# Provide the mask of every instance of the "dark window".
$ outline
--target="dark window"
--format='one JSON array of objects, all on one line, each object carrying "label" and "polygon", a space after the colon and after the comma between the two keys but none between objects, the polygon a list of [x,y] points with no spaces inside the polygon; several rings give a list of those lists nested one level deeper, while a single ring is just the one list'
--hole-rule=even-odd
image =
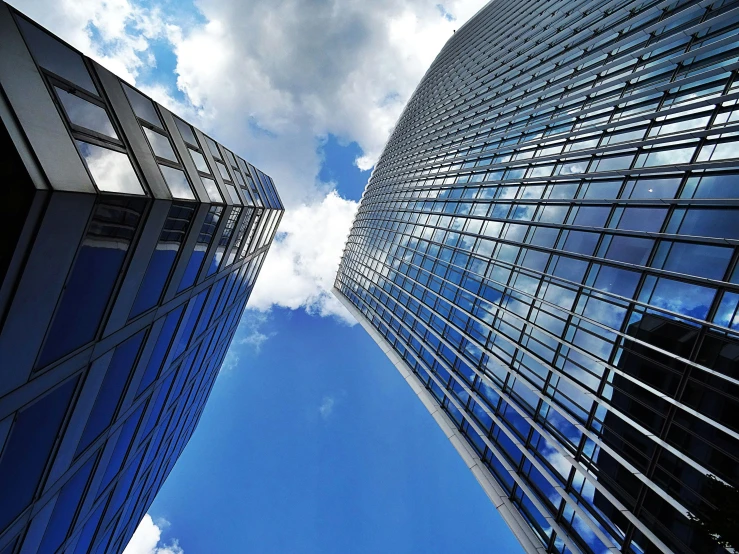
[{"label": "dark window", "polygon": [[118,140],[118,136],[108,115],[104,108],[94,103],[88,101],[76,95],[58,87],[54,88],[63,106],[70,123],[77,126]]},{"label": "dark window", "polygon": [[133,88],[124,83],[121,83],[136,116],[158,127],[163,128],[163,126],[152,101]]},{"label": "dark window", "polygon": [[126,455],[132,445],[132,439],[143,414],[146,404],[142,403],[133,415],[130,416],[122,427],[117,439],[115,447],[107,466],[105,473],[101,482],[98,487],[98,491],[103,491],[118,473],[122,467]]},{"label": "dark window", "polygon": [[208,249],[211,243],[223,210],[223,208],[218,206],[211,206],[201,229],[194,249],[189,259],[188,264],[179,284],[178,293],[188,288],[194,284]]},{"label": "dark window", "polygon": [[233,209],[226,223],[226,225],[217,247],[206,276],[210,276],[217,271],[223,258],[236,224],[243,209],[238,207]]},{"label": "dark window", "polygon": [[72,268],[48,333],[46,341],[38,362],[38,367],[43,367],[94,339],[113,292],[116,281],[122,271],[127,252],[136,232],[144,206],[140,201],[107,199],[97,205],[87,232]]},{"label": "dark window", "polygon": [[65,539],[70,529],[97,457],[93,455],[66,483],[59,494],[38,552],[55,552]]},{"label": "dark window", "polygon": [[157,378],[159,374],[180,319],[182,313],[184,309],[184,305],[178,307],[168,314],[159,334],[158,338],[137,391],[137,396],[141,394]]},{"label": "dark window", "polygon": [[148,310],[158,304],[184,239],[187,234],[194,212],[194,207],[184,204],[173,204],[164,225],[154,252],[151,258],[129,316],[134,317]]},{"label": "dark window", "polygon": [[191,127],[189,124],[176,117],[174,119],[184,141],[194,146],[198,146],[198,143]]},{"label": "dark window", "polygon": [[92,93],[97,94],[97,90],[84,63],[82,56],[47,33],[18,15],[16,20],[31,53],[40,66],[76,85]]},{"label": "dark window", "polygon": [[173,357],[176,358],[186,349],[201,311],[208,291],[207,289],[198,294],[196,297],[190,300],[190,304],[192,308],[182,329],[182,333],[177,344]]},{"label": "dark window", "polygon": [[81,453],[103,432],[107,429],[112,422],[123,394],[144,337],[146,330],[142,330],[117,347],[110,361],[104,378],[76,451],[76,456]]},{"label": "dark window", "polygon": [[38,487],[56,439],[59,434],[78,379],[73,377],[29,407],[19,412],[12,428],[0,461],[0,490],[2,494],[0,505],[0,529],[4,529],[11,522],[29,505]]},{"label": "dark window", "polygon": [[105,507],[107,503],[107,499],[98,505],[93,514],[89,518],[80,535],[74,553],[77,554],[87,554],[94,537]]},{"label": "dark window", "polygon": [[735,239],[739,238],[739,211],[727,209],[705,209],[691,208],[686,212],[680,228],[680,234],[696,236],[701,236],[721,238]]}]

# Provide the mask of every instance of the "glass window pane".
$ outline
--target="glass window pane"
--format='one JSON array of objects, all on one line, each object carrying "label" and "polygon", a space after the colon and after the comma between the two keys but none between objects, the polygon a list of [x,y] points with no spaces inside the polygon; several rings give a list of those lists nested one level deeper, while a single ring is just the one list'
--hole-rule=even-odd
[{"label": "glass window pane", "polygon": [[153,253],[129,316],[132,318],[152,308],[158,304],[182,243],[188,231],[190,223],[194,213],[194,207],[181,204],[173,204],[164,225],[154,252]]},{"label": "glass window pane", "polygon": [[36,62],[42,67],[94,94],[98,93],[81,56],[77,53],[47,33],[21,17],[15,17],[18,25]]},{"label": "glass window pane", "polygon": [[196,323],[200,315],[208,290],[206,289],[201,292],[194,298],[189,301],[192,308],[182,329],[182,333],[180,337],[174,352],[173,358],[176,358],[185,351],[189,343]]},{"label": "glass window pane", "polygon": [[97,187],[100,191],[141,195],[145,194],[143,189],[127,155],[122,153],[78,140],[76,143]]},{"label": "glass window pane", "polygon": [[116,412],[141,346],[146,330],[144,329],[118,346],[115,350],[107,368],[104,378],[76,451],[76,456],[80,454],[103,432],[109,427]]},{"label": "glass window pane", "polygon": [[613,236],[605,258],[638,265],[642,265],[646,264],[652,249],[654,241],[649,239],[621,236]]},{"label": "glass window pane", "polygon": [[649,304],[698,319],[705,319],[716,292],[714,289],[664,278],[660,278],[657,282]]},{"label": "glass window pane", "polygon": [[178,169],[163,165],[159,165],[166,182],[174,198],[195,200],[195,197],[184,172]]},{"label": "glass window pane", "polygon": [[673,243],[663,269],[676,272],[719,280],[722,279],[730,261],[733,252],[732,248],[686,243]]},{"label": "glass window pane", "polygon": [[223,199],[217,186],[216,182],[212,178],[201,177],[202,182],[205,187],[210,200],[217,203],[223,203]]},{"label": "glass window pane", "polygon": [[216,164],[218,168],[219,172],[223,179],[227,181],[231,181],[231,178],[226,167],[222,162],[218,161],[217,160]]},{"label": "glass window pane", "polygon": [[175,162],[178,161],[168,138],[162,134],[145,127],[143,127],[144,132],[156,156]]},{"label": "glass window pane", "polygon": [[680,234],[696,236],[701,236],[721,238],[735,239],[739,238],[739,210],[725,209],[712,209],[692,208],[687,210],[684,219],[680,228]]},{"label": "glass window pane", "polygon": [[67,381],[29,407],[19,412],[6,444],[0,466],[0,490],[2,494],[0,505],[0,529],[4,529],[13,520],[30,504],[37,489],[68,408],[77,383],[77,377]]},{"label": "glass window pane", "polygon": [[228,191],[232,201],[234,204],[241,205],[242,203],[240,198],[234,186],[226,183],[226,187]]},{"label": "glass window pane", "polygon": [[137,390],[137,396],[141,394],[147,387],[156,380],[159,375],[168,350],[175,332],[178,326],[179,320],[184,309],[184,304],[168,314],[157,338],[156,344],[147,364],[147,367]]},{"label": "glass window pane", "polygon": [[92,456],[63,487],[55,504],[52,515],[48,523],[39,552],[55,552],[65,539],[72,524],[77,509],[80,502],[97,456]]},{"label": "glass window pane", "polygon": [[38,362],[38,367],[42,367],[90,341],[94,338],[112,294],[116,282],[121,272],[128,248],[136,232],[144,206],[142,201],[130,199],[115,203],[111,200],[98,204],[87,232],[78,253],[53,320],[43,349]]},{"label": "glass window pane", "polygon": [[79,126],[116,139],[118,136],[105,109],[82,98],[57,87],[54,88],[63,106],[69,120],[74,125]]},{"label": "glass window pane", "polygon": [[197,169],[202,172],[210,174],[210,171],[203,155],[198,151],[188,148],[188,149],[195,164]]},{"label": "glass window pane", "polygon": [[189,261],[178,288],[178,292],[181,292],[194,284],[208,249],[213,239],[214,234],[223,211],[223,207],[212,206],[209,210],[200,232],[197,242]]},{"label": "glass window pane", "polygon": [[208,148],[213,156],[218,160],[222,159],[220,152],[217,145],[215,141],[209,137],[205,136],[206,140],[208,147]]},{"label": "glass window pane", "polygon": [[190,144],[197,146],[198,142],[190,125],[177,117],[174,118],[174,119],[182,137],[184,141]]},{"label": "glass window pane", "polygon": [[136,115],[140,118],[160,128],[164,128],[154,106],[153,102],[136,90],[124,83],[122,83],[123,88]]}]

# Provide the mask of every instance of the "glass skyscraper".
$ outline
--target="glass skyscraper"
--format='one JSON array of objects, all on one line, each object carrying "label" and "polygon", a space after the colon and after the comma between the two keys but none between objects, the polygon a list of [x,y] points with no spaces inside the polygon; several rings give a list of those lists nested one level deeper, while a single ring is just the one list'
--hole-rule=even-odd
[{"label": "glass skyscraper", "polygon": [[0,554],[121,552],[194,431],[284,210],[271,178],[0,1],[0,407]]},{"label": "glass skyscraper", "polygon": [[369,181],[347,243],[334,291],[390,358],[453,443],[527,552],[717,553],[727,551],[719,542],[732,532],[718,518],[735,499],[739,476],[739,172],[739,2],[684,0],[497,0],[488,4],[447,42],[410,99]]}]

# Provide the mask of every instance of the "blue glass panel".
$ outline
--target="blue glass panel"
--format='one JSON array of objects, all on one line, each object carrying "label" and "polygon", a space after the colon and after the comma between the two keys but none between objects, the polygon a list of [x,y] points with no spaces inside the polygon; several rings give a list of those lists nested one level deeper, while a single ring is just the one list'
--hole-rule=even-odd
[{"label": "blue glass panel", "polygon": [[72,378],[24,410],[20,411],[10,432],[0,463],[0,489],[2,496],[0,503],[0,529],[3,529],[27,507],[33,498],[47,464],[55,441],[60,430],[78,380],[78,378]]},{"label": "blue glass panel", "polygon": [[149,359],[148,364],[137,391],[137,396],[141,394],[158,376],[170,345],[181,315],[184,309],[184,305],[175,309],[169,313],[161,329],[155,346]]},{"label": "blue glass panel", "polygon": [[105,500],[99,504],[86,523],[81,533],[74,552],[76,554],[87,554],[91,543],[93,539],[107,502],[107,500]]},{"label": "blue glass panel", "polygon": [[103,478],[98,487],[98,491],[103,491],[108,485],[120,470],[126,455],[132,445],[131,442],[143,413],[146,403],[144,402],[127,420],[124,424],[119,435],[113,452],[109,461]]},{"label": "blue glass panel", "polygon": [[680,314],[699,319],[705,319],[716,292],[714,289],[664,278],[659,278],[651,297],[650,303],[655,306],[676,312]]},{"label": "blue glass panel", "polygon": [[77,456],[86,449],[112,422],[123,394],[142,343],[146,330],[142,330],[117,347],[108,366],[105,376],[88,419],[87,424],[80,440],[76,453]]},{"label": "blue glass panel", "polygon": [[606,256],[609,259],[640,265],[645,265],[649,258],[654,242],[653,240],[644,238],[620,236],[613,236],[609,247]]},{"label": "blue glass panel", "polygon": [[680,233],[686,235],[735,239],[739,238],[739,211],[727,209],[702,209],[692,208],[687,210],[680,229]]},{"label": "blue glass panel", "polygon": [[724,276],[733,252],[732,248],[677,242],[673,244],[663,268],[670,271],[720,280]]},{"label": "blue glass panel", "polygon": [[115,204],[108,200],[97,206],[91,223],[73,266],[58,308],[51,325],[44,347],[37,363],[38,367],[42,367],[71,352],[94,338],[112,294],[116,282],[121,272],[128,248],[137,228],[143,206],[141,202],[127,201]]},{"label": "blue glass panel", "polygon": [[198,294],[196,297],[190,300],[190,304],[192,308],[185,324],[182,329],[182,333],[174,353],[173,359],[178,357],[186,348],[190,340],[195,325],[197,321],[204,303],[208,290],[206,289]]},{"label": "blue glass panel", "polygon": [[178,287],[178,293],[185,290],[194,284],[208,249],[211,243],[221,215],[223,211],[223,207],[212,206],[209,210],[201,229],[197,242],[189,260],[185,271]]},{"label": "blue glass panel", "polygon": [[175,376],[175,372],[171,372],[165,380],[158,390],[156,399],[151,411],[144,430],[141,436],[145,437],[149,434],[157,422],[163,406],[168,394]]},{"label": "blue glass panel", "polygon": [[39,552],[55,552],[65,539],[68,533],[89,478],[97,456],[92,456],[69,480],[62,489],[54,506],[54,510],[46,528],[44,537],[39,548]]}]

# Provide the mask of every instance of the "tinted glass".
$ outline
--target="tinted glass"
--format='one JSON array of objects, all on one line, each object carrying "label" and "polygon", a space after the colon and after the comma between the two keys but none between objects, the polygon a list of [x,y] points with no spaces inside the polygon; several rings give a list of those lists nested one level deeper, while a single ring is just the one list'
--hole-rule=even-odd
[{"label": "tinted glass", "polygon": [[214,257],[212,258],[210,266],[206,275],[209,276],[216,272],[220,265],[234,231],[235,226],[238,219],[240,217],[242,208],[234,208],[229,216],[225,227],[218,244]]},{"label": "tinted glass", "polygon": [[69,120],[71,124],[117,139],[118,136],[105,109],[82,98],[57,87],[54,88],[63,106]]},{"label": "tinted glass", "polygon": [[135,234],[143,208],[143,202],[131,200],[117,203],[107,200],[96,207],[93,217],[69,276],[59,305],[52,321],[43,350],[38,361],[38,366],[42,367],[90,341],[94,338],[114,289],[115,284],[122,270],[128,248]]},{"label": "tinted glass", "polygon": [[218,160],[222,159],[221,156],[220,152],[217,145],[215,141],[209,137],[206,136],[205,138],[208,146],[208,148],[213,156]]},{"label": "tinted glass", "polygon": [[92,93],[99,94],[80,55],[56,39],[21,17],[16,17],[16,20],[30,51],[39,65],[72,83]]},{"label": "tinted glass", "polygon": [[142,330],[116,348],[106,371],[105,375],[83,433],[77,448],[76,455],[82,453],[112,422],[128,381],[145,334],[146,330]]},{"label": "tinted glass", "polygon": [[209,198],[212,202],[223,203],[223,199],[221,195],[216,183],[213,179],[205,177],[200,177],[206,190]]},{"label": "tinted glass", "polygon": [[170,142],[168,138],[162,134],[145,127],[143,127],[144,132],[156,156],[175,162],[177,162],[177,158],[173,150]]},{"label": "tinted glass", "polygon": [[231,178],[225,164],[217,160],[216,164],[220,174],[223,179],[227,181],[231,181]]},{"label": "tinted glass", "polygon": [[94,537],[104,510],[106,506],[106,502],[105,501],[98,505],[98,506],[85,524],[78,540],[77,545],[74,551],[75,554],[87,554],[91,543]]},{"label": "tinted glass", "polygon": [[167,166],[159,164],[162,173],[171,193],[174,198],[195,200],[195,197],[187,179],[183,171]]},{"label": "tinted glass", "polygon": [[33,498],[49,460],[52,448],[59,433],[77,383],[77,377],[68,380],[29,407],[19,412],[6,443],[0,465],[0,491],[3,491],[0,506],[0,529],[3,529],[27,507]]},{"label": "tinted glass", "polygon": [[144,191],[127,155],[113,150],[77,140],[78,149],[83,157],[95,183],[100,191],[129,194],[143,195]]},{"label": "tinted glass", "polygon": [[197,147],[198,143],[194,134],[191,126],[177,117],[174,118],[174,119],[177,126],[184,141]]},{"label": "tinted glass", "polygon": [[147,367],[137,390],[137,396],[141,394],[148,386],[155,381],[158,377],[173,337],[178,326],[180,317],[184,309],[184,305],[177,308],[168,314],[157,338],[156,344],[147,364]]},{"label": "tinted glass", "polygon": [[55,552],[65,539],[70,528],[96,460],[96,456],[92,456],[66,483],[59,494],[38,552]]},{"label": "tinted glass", "polygon": [[152,101],[133,88],[124,83],[122,83],[123,88],[127,96],[135,114],[140,118],[160,128],[164,128]]},{"label": "tinted glass", "polygon": [[176,358],[185,351],[188,345],[195,326],[203,306],[208,290],[206,289],[198,294],[196,297],[190,300],[191,310],[182,328],[182,333],[177,343],[173,356],[173,358]]},{"label": "tinted glass", "polygon": [[157,305],[164,289],[182,243],[187,233],[194,212],[194,208],[181,204],[173,204],[163,227],[159,240],[149,263],[130,314],[130,317],[134,317]]},{"label": "tinted glass", "polygon": [[210,171],[203,155],[198,151],[188,148],[192,158],[198,170],[204,173],[210,173]]},{"label": "tinted glass", "polygon": [[185,271],[182,277],[178,288],[178,292],[185,290],[194,284],[208,249],[211,243],[223,210],[222,207],[212,206],[209,210],[200,232],[196,245],[192,253]]},{"label": "tinted glass", "polygon": [[107,487],[120,470],[126,455],[133,445],[131,444],[136,430],[143,414],[146,404],[144,403],[128,418],[122,427],[118,436],[114,450],[110,458],[102,480],[98,487],[98,494]]}]

